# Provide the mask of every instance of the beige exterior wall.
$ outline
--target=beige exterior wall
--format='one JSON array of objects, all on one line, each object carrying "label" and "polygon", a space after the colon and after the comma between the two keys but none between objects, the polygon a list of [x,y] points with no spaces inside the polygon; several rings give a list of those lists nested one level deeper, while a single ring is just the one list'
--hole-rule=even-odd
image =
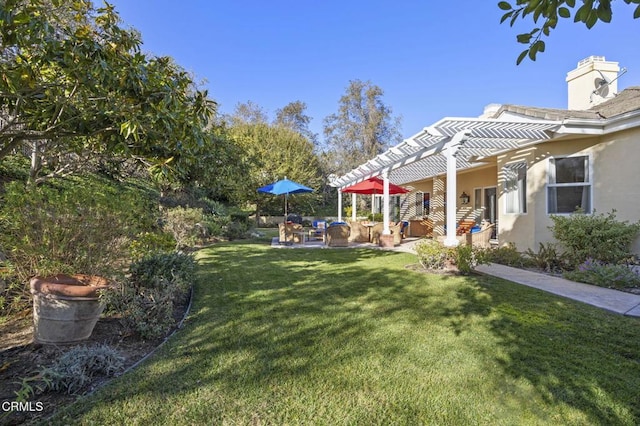
[{"label": "beige exterior wall", "polygon": [[[459,173],[457,177],[457,185],[456,196],[457,204],[456,209],[457,213],[456,216],[457,221],[464,220],[475,220],[476,216],[482,217],[484,210],[484,205],[479,209],[475,209],[474,188],[496,187],[496,181],[497,165],[490,165],[488,166],[483,166]],[[444,205],[446,182],[446,176],[442,175],[434,178],[411,183],[403,186],[413,188],[412,193],[407,194],[411,199],[415,200],[415,191],[429,192],[431,196],[429,217],[434,221],[436,234],[442,235],[444,231],[445,214]],[[459,197],[463,191],[470,196],[470,202],[466,205],[462,205]],[[408,215],[404,220],[414,219],[411,215]]]},{"label": "beige exterior wall", "polygon": [[[640,220],[640,189],[636,169],[640,161],[640,131],[629,131],[610,136],[550,142],[510,153],[499,157],[498,166],[501,171],[504,165],[519,161],[526,161],[528,169],[527,178],[527,214],[506,214],[504,183],[502,177],[498,175],[499,239],[501,244],[510,242],[515,243],[518,250],[523,251],[529,248],[537,252],[540,243],[553,242],[552,231],[548,228],[554,224],[547,213],[547,193],[546,188],[549,163],[549,158],[558,156],[585,155],[590,156],[590,161],[592,188],[592,206],[596,213],[607,213],[615,208],[618,220],[626,220],[633,222]],[[634,250],[640,254],[640,241],[635,241]]]}]

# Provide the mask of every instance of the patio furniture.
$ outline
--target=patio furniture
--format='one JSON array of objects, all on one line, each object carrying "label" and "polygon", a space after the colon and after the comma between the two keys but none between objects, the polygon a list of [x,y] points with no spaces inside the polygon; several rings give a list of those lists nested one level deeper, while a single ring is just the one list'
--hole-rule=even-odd
[{"label": "patio furniture", "polygon": [[466,243],[475,247],[482,248],[490,248],[491,246],[490,242],[493,232],[495,225],[484,221],[480,228],[475,232],[469,232],[466,236]]},{"label": "patio furniture", "polygon": [[350,233],[350,226],[343,222],[335,222],[327,227],[326,232],[326,242],[327,246],[332,247],[347,247]]},{"label": "patio furniture", "polygon": [[459,224],[456,230],[456,235],[459,236],[469,233],[470,233],[471,229],[472,228],[476,225],[475,221],[468,220],[464,220],[459,223]]},{"label": "patio furniture", "polygon": [[303,227],[299,224],[289,223],[279,223],[279,243],[282,244],[302,243],[305,241],[301,235],[303,231]]},{"label": "patio furniture", "polygon": [[[378,245],[380,244],[380,236],[382,235],[384,228],[384,223],[376,223],[371,229],[371,242]],[[396,225],[390,225],[389,227],[391,234],[394,238],[394,245],[400,245],[402,236],[401,233],[401,224]]]},{"label": "patio furniture", "polygon": [[370,229],[370,242],[374,243],[375,244],[379,244],[379,238],[383,231],[384,225],[383,223],[375,223]]},{"label": "patio furniture", "polygon": [[369,242],[369,227],[364,225],[362,222],[356,221],[352,221],[354,222],[349,222],[350,230],[349,242]]},{"label": "patio furniture", "polygon": [[317,220],[312,222],[312,224],[313,228],[309,230],[309,239],[313,238],[314,239],[321,239],[325,243],[326,221],[322,220]]}]

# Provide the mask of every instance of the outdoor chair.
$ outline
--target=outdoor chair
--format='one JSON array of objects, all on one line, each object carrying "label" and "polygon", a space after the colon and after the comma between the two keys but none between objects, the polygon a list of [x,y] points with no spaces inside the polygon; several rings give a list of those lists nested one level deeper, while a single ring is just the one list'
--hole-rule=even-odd
[{"label": "outdoor chair", "polygon": [[370,232],[370,242],[374,243],[375,244],[379,244],[380,240],[380,235],[381,235],[383,231],[384,225],[383,223],[376,223],[371,227]]},{"label": "outdoor chair", "polygon": [[350,231],[349,242],[369,242],[369,227],[365,226],[362,222],[357,221],[348,222],[350,227]]},{"label": "outdoor chair", "polygon": [[400,245],[402,241],[402,230],[403,226],[401,221],[396,224],[390,226],[390,230],[394,240],[394,245]]},{"label": "outdoor chair", "polygon": [[471,232],[466,235],[466,243],[474,247],[483,248],[490,248],[491,246],[490,242],[493,232],[495,225],[487,222],[483,222],[482,226],[475,232]]},{"label": "outdoor chair", "polygon": [[350,233],[350,228],[344,221],[339,223],[333,223],[327,227],[326,232],[326,242],[327,246],[332,247],[347,247]]},{"label": "outdoor chair", "polygon": [[321,239],[324,243],[325,239],[326,225],[326,221],[322,220],[317,220],[312,222],[312,228],[309,232],[309,237],[315,239]]},{"label": "outdoor chair", "polygon": [[[380,244],[380,236],[382,235],[384,228],[384,223],[376,223],[371,229],[371,242],[378,245]],[[398,245],[401,244],[402,235],[401,230],[402,224],[398,224],[396,225],[390,225],[389,228],[394,240],[394,245]]]},{"label": "outdoor chair", "polygon": [[303,243],[303,238],[302,231],[303,233],[303,228],[301,224],[289,223],[279,223],[279,243],[282,244]]}]

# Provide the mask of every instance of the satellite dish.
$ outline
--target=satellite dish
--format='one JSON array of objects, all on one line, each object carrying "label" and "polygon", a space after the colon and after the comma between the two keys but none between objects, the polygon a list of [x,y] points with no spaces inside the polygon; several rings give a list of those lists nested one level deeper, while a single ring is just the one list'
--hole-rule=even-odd
[{"label": "satellite dish", "polygon": [[594,84],[595,88],[592,94],[596,94],[602,97],[607,97],[609,93],[609,85],[611,81],[607,79],[601,71],[596,70],[601,76],[594,79]]}]

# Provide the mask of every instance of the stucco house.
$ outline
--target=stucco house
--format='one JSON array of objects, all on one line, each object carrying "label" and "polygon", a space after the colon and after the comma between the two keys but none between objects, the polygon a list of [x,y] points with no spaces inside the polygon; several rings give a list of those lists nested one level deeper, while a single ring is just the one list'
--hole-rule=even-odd
[{"label": "stucco house", "polygon": [[[617,63],[593,56],[579,62],[577,68],[567,73],[568,93],[568,106],[567,110],[511,105],[490,105],[479,118],[444,118],[346,174],[335,179],[332,184],[340,189],[372,176],[380,176],[393,183],[412,189],[410,193],[393,200],[387,195],[383,196],[387,223],[392,217],[393,205],[397,206],[396,217],[416,225],[408,231],[419,236],[418,222],[427,217],[434,223],[436,234],[445,235],[445,244],[456,245],[455,227],[461,220],[487,220],[496,225],[494,239],[499,244],[514,243],[518,250],[537,249],[540,243],[553,241],[550,215],[571,214],[580,209],[587,214],[609,212],[615,208],[618,220],[639,221],[640,215],[640,87],[630,87],[618,92],[618,78],[623,72]],[[636,239],[633,250],[640,255],[640,241]]]}]

